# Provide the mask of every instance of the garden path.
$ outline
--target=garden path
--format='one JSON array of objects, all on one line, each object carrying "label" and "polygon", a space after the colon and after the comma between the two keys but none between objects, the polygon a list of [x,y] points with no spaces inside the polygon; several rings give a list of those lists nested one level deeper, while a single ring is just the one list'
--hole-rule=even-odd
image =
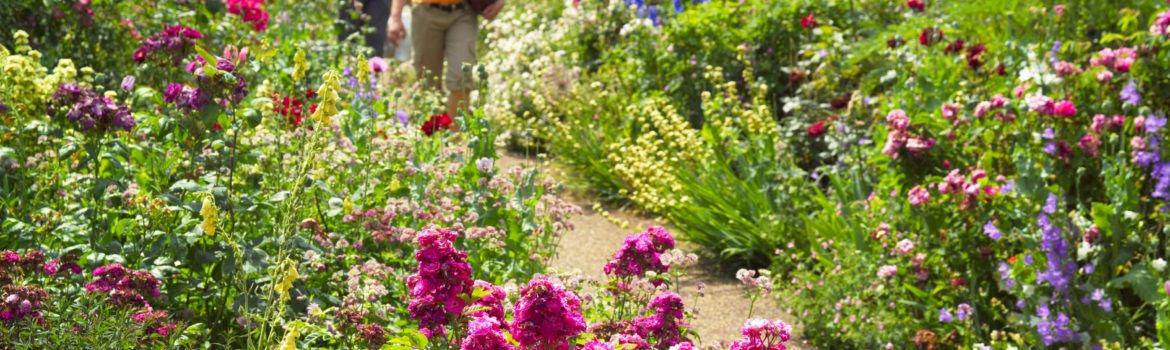
[{"label": "garden path", "polygon": [[[604,265],[621,246],[626,236],[640,232],[639,228],[662,224],[652,219],[616,208],[605,208],[611,217],[629,223],[629,229],[624,229],[593,209],[593,202],[573,193],[563,193],[562,198],[582,208],[583,213],[570,219],[575,228],[560,239],[559,250],[549,266],[564,272],[578,272],[587,277],[602,278]],[[739,335],[740,330],[748,314],[750,301],[744,293],[748,289],[731,275],[725,276],[710,268],[704,268],[701,263],[687,267],[687,275],[681,279],[680,294],[688,308],[698,305],[698,317],[689,321],[703,341],[703,345],[725,343],[723,348]],[[564,182],[565,172],[523,155],[503,151],[497,163],[500,169],[509,169],[515,166],[536,167],[545,175]],[[790,324],[795,324],[793,316],[785,314],[773,295],[757,301],[753,313],[753,318],[781,319]],[[793,338],[787,344],[789,349],[801,350],[815,349],[794,331]],[[696,286],[699,282],[706,283],[705,296],[695,299]],[[685,251],[693,250],[684,243],[681,248]]]}]

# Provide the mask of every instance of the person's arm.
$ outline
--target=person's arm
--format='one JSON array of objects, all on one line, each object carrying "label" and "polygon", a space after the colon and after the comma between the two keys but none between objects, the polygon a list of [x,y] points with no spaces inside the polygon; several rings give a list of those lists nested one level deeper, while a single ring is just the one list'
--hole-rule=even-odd
[{"label": "person's arm", "polygon": [[408,1],[409,0],[392,0],[390,20],[387,30],[387,38],[394,46],[398,47],[398,41],[406,37],[406,30],[402,21],[402,12]]},{"label": "person's arm", "polygon": [[498,14],[505,4],[506,0],[498,0],[488,7],[484,9],[482,14],[485,19],[489,20],[493,20]]}]

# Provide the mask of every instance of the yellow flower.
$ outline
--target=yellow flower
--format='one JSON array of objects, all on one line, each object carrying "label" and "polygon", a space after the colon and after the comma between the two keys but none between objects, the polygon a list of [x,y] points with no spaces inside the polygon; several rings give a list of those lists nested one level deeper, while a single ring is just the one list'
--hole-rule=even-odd
[{"label": "yellow flower", "polygon": [[364,55],[359,55],[357,59],[357,63],[355,66],[355,74],[361,83],[365,83],[369,81],[369,70],[366,64],[367,60]]},{"label": "yellow flower", "polygon": [[294,57],[294,71],[292,75],[294,82],[299,82],[304,76],[308,68],[308,67],[303,50],[298,50]]},{"label": "yellow flower", "polygon": [[353,202],[348,197],[344,199],[343,206],[343,214],[348,215],[348,214],[353,212],[354,208]]},{"label": "yellow flower", "polygon": [[276,269],[277,278],[273,278],[280,281],[274,286],[276,292],[280,294],[282,300],[287,300],[291,297],[288,292],[292,287],[292,283],[300,277],[296,269],[296,264],[292,261],[286,258],[284,262]]},{"label": "yellow flower", "polygon": [[288,327],[287,331],[279,346],[278,350],[297,350],[296,340],[299,336],[299,328],[293,325]]},{"label": "yellow flower", "polygon": [[217,209],[214,202],[213,196],[209,194],[204,196],[200,213],[203,219],[201,226],[205,233],[209,236],[214,236],[215,232],[215,224],[217,220]]},{"label": "yellow flower", "polygon": [[336,105],[340,100],[338,92],[340,89],[340,80],[339,73],[334,70],[331,70],[323,75],[323,82],[318,90],[318,94],[323,97],[317,108],[317,110],[309,117],[327,126],[331,125],[331,117],[339,113]]}]

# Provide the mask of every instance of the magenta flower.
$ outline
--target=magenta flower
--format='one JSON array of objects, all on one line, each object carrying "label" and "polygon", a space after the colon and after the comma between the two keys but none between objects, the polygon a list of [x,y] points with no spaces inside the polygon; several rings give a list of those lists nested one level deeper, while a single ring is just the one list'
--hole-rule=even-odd
[{"label": "magenta flower", "polygon": [[746,321],[740,333],[745,337],[736,339],[731,345],[729,350],[783,350],[787,347],[782,344],[790,339],[791,327],[783,321],[777,320],[750,319]]},{"label": "magenta flower", "polygon": [[505,320],[504,309],[502,303],[507,297],[506,293],[501,287],[493,285],[491,283],[480,280],[476,280],[473,284],[473,288],[489,291],[489,293],[471,304],[473,308],[485,308],[487,309],[470,312],[466,315],[470,317],[477,317],[488,316],[493,317],[497,320]]},{"label": "magenta flower", "polygon": [[571,338],[583,332],[587,327],[578,297],[572,292],[565,290],[563,286],[541,277],[531,281],[520,293],[520,298],[514,309],[514,317],[509,327],[514,339],[527,349],[569,349],[571,345]]},{"label": "magenta flower", "polygon": [[445,326],[450,320],[462,315],[467,302],[459,296],[468,294],[472,291],[471,270],[470,265],[465,261],[467,257],[466,252],[454,249],[452,243],[458,234],[448,229],[428,229],[418,236],[417,240],[421,247],[414,255],[419,264],[417,273],[407,277],[407,285],[411,290],[409,294],[411,298],[408,307],[411,319],[418,320],[420,330],[430,338],[445,335]]},{"label": "magenta flower", "polygon": [[607,343],[599,341],[595,339],[594,340],[584,345],[580,350],[614,350],[612,346]]},{"label": "magenta flower", "polygon": [[1054,108],[1054,113],[1059,116],[1070,117],[1074,116],[1077,112],[1075,105],[1071,101],[1065,100],[1061,100],[1063,101],[1056,102]]},{"label": "magenta flower", "polygon": [[1035,112],[1046,115],[1053,115],[1055,110],[1055,104],[1052,98],[1041,95],[1036,95],[1034,96],[1029,96],[1025,98],[1025,103],[1029,106],[1029,110]]},{"label": "magenta flower", "polygon": [[910,123],[910,119],[909,119],[904,111],[900,109],[896,109],[889,112],[886,119],[896,130],[903,130],[907,129]]},{"label": "magenta flower", "polygon": [[460,350],[510,350],[515,349],[509,342],[501,327],[500,322],[496,318],[489,316],[477,317],[469,323],[467,336],[462,341]]},{"label": "magenta flower", "polygon": [[[614,255],[613,259],[604,266],[605,274],[620,276],[638,276],[647,271],[653,271],[659,273],[669,272],[669,266],[662,263],[660,257],[665,251],[674,247],[675,242],[672,236],[663,228],[655,226],[649,228],[643,233],[627,236],[622,247]],[[655,285],[661,284],[662,280],[655,280]]]}]

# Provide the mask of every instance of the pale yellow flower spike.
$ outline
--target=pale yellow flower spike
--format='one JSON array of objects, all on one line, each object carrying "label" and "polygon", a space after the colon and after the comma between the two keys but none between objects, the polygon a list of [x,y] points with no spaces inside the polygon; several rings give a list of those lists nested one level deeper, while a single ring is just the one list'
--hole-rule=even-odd
[{"label": "pale yellow flower spike", "polygon": [[317,110],[309,117],[327,126],[331,125],[331,117],[339,112],[336,105],[340,100],[338,92],[340,89],[340,80],[339,73],[334,70],[331,70],[323,75],[323,82],[318,90],[318,94],[323,97],[317,108]]},{"label": "pale yellow flower spike", "polygon": [[215,232],[215,226],[217,219],[217,208],[215,205],[213,196],[210,194],[206,194],[203,199],[200,213],[203,219],[201,226],[206,234],[209,236],[214,236]]},{"label": "pale yellow flower spike", "polygon": [[294,57],[294,71],[292,75],[294,82],[298,82],[303,78],[306,73],[308,66],[303,50],[298,50]]},{"label": "pale yellow flower spike", "polygon": [[299,336],[299,328],[293,325],[288,327],[287,331],[279,346],[278,350],[297,350],[296,340]]},{"label": "pale yellow flower spike", "polygon": [[299,277],[299,275],[296,269],[296,263],[286,258],[284,262],[278,267],[276,272],[279,282],[274,286],[275,291],[279,293],[282,300],[286,300],[290,299],[289,291],[292,287],[292,283],[296,281]]}]

